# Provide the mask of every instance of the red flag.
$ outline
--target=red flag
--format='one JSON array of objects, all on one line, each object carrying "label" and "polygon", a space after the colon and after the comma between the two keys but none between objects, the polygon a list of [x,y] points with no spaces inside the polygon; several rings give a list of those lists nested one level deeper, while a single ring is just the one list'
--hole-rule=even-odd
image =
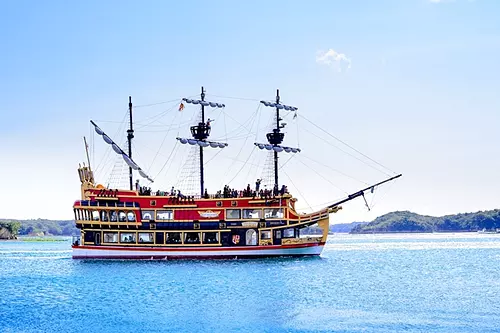
[{"label": "red flag", "polygon": [[181,102],[179,106],[179,109],[177,110],[182,111],[184,108],[184,104]]}]

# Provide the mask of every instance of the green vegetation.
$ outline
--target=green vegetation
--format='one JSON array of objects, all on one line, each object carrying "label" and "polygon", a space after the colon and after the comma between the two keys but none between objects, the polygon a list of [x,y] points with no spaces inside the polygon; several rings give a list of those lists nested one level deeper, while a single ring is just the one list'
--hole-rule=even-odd
[{"label": "green vegetation", "polygon": [[21,227],[21,223],[19,221],[13,220],[0,220],[0,239],[8,239],[15,238],[18,234]]},{"label": "green vegetation", "polygon": [[489,211],[482,211],[474,213],[468,213],[452,215],[448,215],[440,217],[427,216],[421,215],[407,211],[401,211],[389,213],[379,217],[367,224],[358,225],[351,230],[351,233],[375,233],[398,232],[439,232],[462,231],[494,230],[500,227],[500,210],[493,210]]},{"label": "green vegetation", "polygon": [[[329,233],[333,234],[334,233],[348,233],[356,226],[362,224],[367,224],[367,222],[353,222],[351,223],[333,224],[329,226]],[[304,228],[301,232],[301,234],[306,235],[321,235],[322,233],[322,229],[317,226],[314,225],[309,227]]]},{"label": "green vegetation", "polygon": [[0,230],[7,230],[11,235],[11,237],[3,237],[0,233],[0,238],[12,238],[12,236],[24,235],[39,236],[45,236],[49,235],[54,236],[65,236],[78,235],[79,231],[75,226],[75,222],[72,220],[65,220],[61,221],[41,219],[37,219],[35,220],[0,220]]}]

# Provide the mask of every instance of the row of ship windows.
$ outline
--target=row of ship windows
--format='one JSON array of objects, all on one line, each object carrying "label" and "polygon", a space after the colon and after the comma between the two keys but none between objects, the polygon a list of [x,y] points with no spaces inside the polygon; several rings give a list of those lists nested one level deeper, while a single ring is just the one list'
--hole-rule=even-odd
[{"label": "row of ship windows", "polygon": [[[105,243],[142,244],[219,244],[220,236],[220,232],[128,232],[102,232],[102,242]],[[85,232],[84,238],[86,242],[92,242],[98,245],[101,241],[101,232]],[[281,230],[276,230],[275,235],[276,239],[285,238],[291,238],[295,237],[295,228],[283,229],[283,235]],[[260,230],[260,239],[264,240],[271,239],[272,235],[271,230]],[[254,229],[247,230],[247,238],[253,238],[256,242],[256,234]],[[251,242],[246,245],[256,245],[256,243]],[[248,237],[249,232],[254,237]]]},{"label": "row of ship windows", "polygon": [[[229,220],[232,219],[249,219],[272,218],[284,218],[284,208],[266,208],[264,209],[225,209],[226,214],[225,218]],[[173,210],[143,210],[141,213],[142,220],[173,220]]]},{"label": "row of ship windows", "polygon": [[[97,221],[108,222],[136,222],[136,214],[132,211],[127,212],[123,211],[105,211],[81,209],[75,209],[75,219],[78,220]],[[280,218],[284,217],[284,208],[266,208],[264,209],[226,209],[226,219],[241,219]],[[142,220],[173,220],[173,210],[143,210],[141,213]]]},{"label": "row of ship windows", "polygon": [[[156,241],[157,244],[163,244],[163,238],[166,244],[215,244],[219,243],[219,232],[167,232],[164,239],[164,232],[157,232]],[[155,243],[155,233],[151,232],[103,232],[103,242],[108,243],[142,244],[151,244]]]},{"label": "row of ship windows", "polygon": [[93,210],[79,209],[75,209],[74,214],[75,212],[75,219],[78,220],[94,221],[111,222],[136,222],[136,214],[132,211],[124,212],[126,211],[103,211]]}]

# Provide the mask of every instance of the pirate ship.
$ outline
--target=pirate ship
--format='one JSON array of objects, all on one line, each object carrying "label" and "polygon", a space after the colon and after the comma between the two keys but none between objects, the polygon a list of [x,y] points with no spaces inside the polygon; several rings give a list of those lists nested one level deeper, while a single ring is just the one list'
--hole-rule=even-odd
[{"label": "pirate ship", "polygon": [[[127,131],[128,152],[124,150],[107,135],[95,122],[90,121],[94,130],[128,166],[128,189],[114,189],[96,183],[87,150],[87,163],[78,168],[81,185],[81,198],[73,204],[75,223],[82,233],[73,239],[73,258],[114,259],[168,259],[191,258],[251,258],[285,256],[319,256],[327,240],[330,214],[337,212],[345,202],[364,196],[365,192],[401,176],[397,175],[362,189],[317,211],[310,213],[299,213],[295,207],[296,199],[279,180],[279,154],[300,154],[300,149],[283,145],[285,134],[283,130],[284,126],[280,112],[297,112],[296,107],[281,103],[278,89],[275,101],[259,101],[263,106],[273,108],[275,112],[275,122],[271,131],[266,134],[267,143],[254,142],[255,147],[270,153],[273,159],[274,184],[267,189],[260,188],[260,180],[252,187],[248,186],[242,191],[234,191],[228,186],[214,194],[205,190],[204,173],[204,149],[223,149],[229,144],[209,139],[212,125],[210,119],[205,120],[205,108],[225,108],[224,104],[205,100],[205,92],[202,87],[200,99],[183,98],[180,108],[187,104],[200,106],[201,117],[197,123],[190,127],[191,138],[177,137],[178,143],[191,146],[197,151],[199,160],[199,195],[187,195],[175,190],[154,192],[148,187],[134,185],[134,173],[152,184],[153,180],[132,158],[132,142],[134,135],[132,116],[132,101],[129,97],[129,127]],[[301,231],[310,226],[319,226],[321,235],[311,236],[303,235]]]}]

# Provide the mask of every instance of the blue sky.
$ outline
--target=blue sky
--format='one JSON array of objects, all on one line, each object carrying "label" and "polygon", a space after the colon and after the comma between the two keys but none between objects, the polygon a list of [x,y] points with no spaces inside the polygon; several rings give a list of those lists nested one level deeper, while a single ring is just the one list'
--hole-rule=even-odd
[{"label": "blue sky", "polygon": [[[475,0],[433,1],[424,0],[368,1],[257,1],[243,3],[228,1],[142,1],[95,1],[77,2],[55,1],[4,1],[0,13],[0,37],[3,45],[0,55],[0,141],[2,149],[0,172],[6,179],[0,197],[3,218],[72,218],[71,204],[80,196],[76,168],[84,159],[81,140],[83,135],[89,136],[89,119],[120,121],[126,111],[128,95],[132,95],[135,104],[148,104],[197,94],[202,84],[210,95],[243,97],[253,99],[272,99],[276,88],[280,89],[284,101],[300,108],[299,113],[391,169],[404,174],[404,178],[382,191],[384,196],[368,213],[360,201],[347,205],[342,213],[335,216],[335,221],[370,220],[388,211],[407,210],[433,215],[498,208],[499,133],[500,49],[500,4],[496,1]],[[368,183],[386,177],[352,158],[300,131],[311,131],[299,117],[299,140],[290,128],[289,145],[300,143],[306,154]],[[355,191],[360,187],[325,169],[321,170],[329,182],[311,175],[304,176],[300,163],[290,162],[285,169],[311,207],[341,197],[343,193],[332,189],[332,183],[347,191]],[[225,177],[221,171],[231,167],[230,155],[238,155],[241,146],[248,145],[239,158],[245,160],[254,143],[240,141],[207,168],[208,187],[215,188]],[[256,110],[257,103],[225,99],[229,127],[238,127],[229,117],[242,122]],[[162,136],[148,140],[147,134],[138,132],[136,143],[152,150],[139,153],[145,163],[152,160]],[[160,106],[135,110],[138,121],[165,110]],[[103,129],[114,135],[117,128],[114,123],[100,123]],[[170,152],[173,142],[168,140],[162,148],[162,158]],[[158,185],[169,187],[174,180],[171,173]],[[97,161],[105,146],[95,143]],[[235,188],[249,181],[242,177],[235,179]],[[196,112],[187,108],[184,121]],[[38,198],[27,205],[25,199]],[[162,122],[175,121],[167,116]],[[320,58],[326,53],[335,57]]]}]

